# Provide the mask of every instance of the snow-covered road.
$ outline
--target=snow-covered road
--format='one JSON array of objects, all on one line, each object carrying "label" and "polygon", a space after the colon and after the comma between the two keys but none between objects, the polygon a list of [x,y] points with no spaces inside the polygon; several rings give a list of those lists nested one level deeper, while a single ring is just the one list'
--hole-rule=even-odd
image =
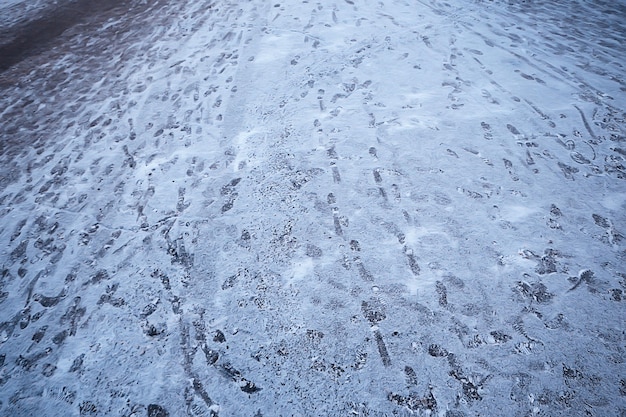
[{"label": "snow-covered road", "polygon": [[[119,0],[64,22],[64,32],[41,36],[0,73],[0,305],[0,416],[383,416],[387,415],[480,416],[626,416],[626,62],[626,6],[623,1],[293,0],[270,2],[259,0]],[[63,6],[81,12],[81,0],[27,2],[10,0],[2,8],[1,47],[18,44],[29,24]]]}]

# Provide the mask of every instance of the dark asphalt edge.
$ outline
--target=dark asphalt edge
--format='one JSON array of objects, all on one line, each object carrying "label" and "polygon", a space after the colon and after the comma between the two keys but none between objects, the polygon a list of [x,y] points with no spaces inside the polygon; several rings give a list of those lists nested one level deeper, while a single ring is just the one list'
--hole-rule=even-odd
[{"label": "dark asphalt edge", "polygon": [[43,9],[31,17],[25,17],[13,26],[0,32],[0,39],[9,39],[6,43],[0,45],[0,73],[4,72],[29,57],[45,51],[59,37],[68,29],[87,20],[93,16],[123,5],[133,3],[133,0],[68,0]]}]

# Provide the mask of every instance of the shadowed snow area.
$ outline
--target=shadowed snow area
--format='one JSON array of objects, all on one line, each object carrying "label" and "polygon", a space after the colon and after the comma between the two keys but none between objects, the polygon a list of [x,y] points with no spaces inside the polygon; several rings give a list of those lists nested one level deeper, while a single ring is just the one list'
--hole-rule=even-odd
[{"label": "shadowed snow area", "polygon": [[[116,6],[128,4],[123,0],[68,0],[47,4],[42,0],[38,1],[21,2],[9,1],[0,6],[0,48],[0,71],[6,70],[24,58],[42,51],[53,41],[66,30],[79,23],[109,11]],[[128,11],[125,6],[120,12]]]},{"label": "shadowed snow area", "polygon": [[623,1],[309,0],[60,2],[8,0],[0,9],[0,242],[0,415],[7,416],[546,416],[625,416],[626,408],[626,6]]}]

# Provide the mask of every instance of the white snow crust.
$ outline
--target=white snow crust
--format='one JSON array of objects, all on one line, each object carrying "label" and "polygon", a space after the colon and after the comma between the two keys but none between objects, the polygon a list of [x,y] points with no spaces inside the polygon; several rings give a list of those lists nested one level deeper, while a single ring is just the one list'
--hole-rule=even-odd
[{"label": "white snow crust", "polygon": [[[0,74],[0,373],[0,416],[578,416],[626,416],[626,61],[626,6],[623,1],[315,0],[189,0],[127,1],[85,17],[24,55]],[[4,35],[37,10],[53,10],[56,3],[9,0],[0,5]]]}]

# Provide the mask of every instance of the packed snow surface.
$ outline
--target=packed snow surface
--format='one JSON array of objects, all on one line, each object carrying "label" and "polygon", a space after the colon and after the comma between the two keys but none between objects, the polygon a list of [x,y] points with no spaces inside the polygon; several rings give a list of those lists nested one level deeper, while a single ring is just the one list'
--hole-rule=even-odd
[{"label": "packed snow surface", "polygon": [[577,416],[626,416],[626,6],[623,1],[585,0],[524,1],[434,0],[286,0],[36,1],[8,0],[1,6],[0,100],[0,415],[5,416]]}]

